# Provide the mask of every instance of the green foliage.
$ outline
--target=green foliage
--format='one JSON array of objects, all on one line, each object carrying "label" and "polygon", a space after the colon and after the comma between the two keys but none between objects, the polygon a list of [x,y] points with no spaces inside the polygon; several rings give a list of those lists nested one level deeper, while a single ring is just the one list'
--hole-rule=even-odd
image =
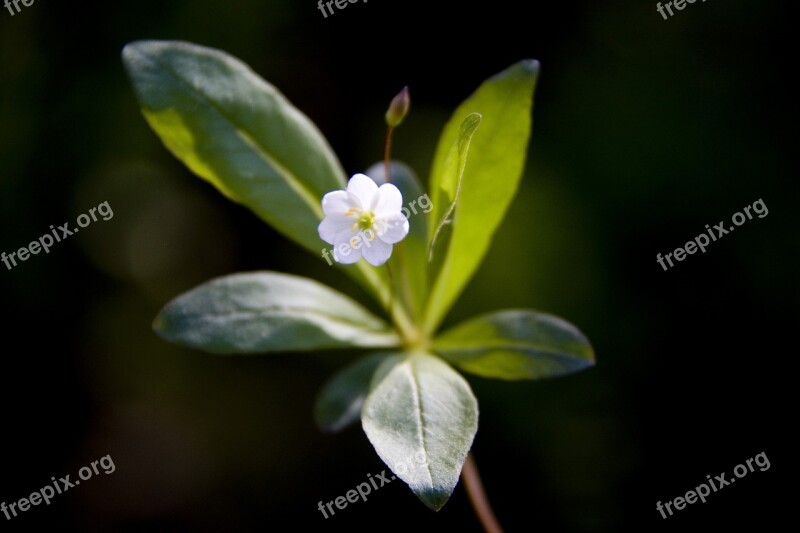
[{"label": "green foliage", "polygon": [[[524,166],[531,125],[532,99],[538,72],[538,62],[524,60],[488,80],[458,108],[441,134],[430,178],[430,215],[420,210],[409,217],[410,231],[388,263],[392,276],[361,261],[345,269],[373,293],[391,318],[391,325],[341,294],[313,280],[272,272],[237,274],[208,282],[168,303],[155,320],[154,328],[165,340],[210,352],[230,354],[305,351],[329,348],[392,348],[366,356],[338,373],[323,387],[315,406],[315,419],[322,431],[337,432],[358,419],[381,459],[432,509],[439,510],[452,493],[477,430],[478,405],[469,385],[445,360],[470,373],[500,379],[536,379],[566,374],[592,366],[595,357],[586,338],[573,326],[553,316],[524,310],[497,312],[472,319],[436,337],[435,332],[488,251],[493,236],[515,194]],[[250,208],[272,227],[316,254],[324,245],[318,235],[323,194],[345,187],[345,175],[322,133],[272,86],[257,76],[247,66],[223,52],[186,43],[146,41],[127,45],[122,55],[147,122],[173,154],[229,198]],[[426,194],[410,169],[399,163],[391,163],[391,181],[402,193],[406,206]],[[367,171],[380,184],[386,179],[382,164]]]},{"label": "green foliage", "polygon": [[363,407],[361,417],[364,430],[380,457],[417,495],[428,507],[437,511],[445,504],[457,483],[462,466],[477,430],[478,416],[477,401],[466,381],[439,358],[423,353],[411,353],[390,358],[378,369]]},{"label": "green foliage", "polygon": [[[249,208],[272,227],[318,256],[322,247],[316,228],[323,216],[319,200],[327,192],[345,187],[345,175],[337,158],[316,126],[274,87],[259,77],[244,63],[221,51],[177,41],[142,41],[129,44],[123,50],[123,60],[146,119],[168,149],[193,172],[213,185],[228,198]],[[386,300],[388,288],[383,273],[360,266],[346,271],[377,296]]]},{"label": "green foliage", "polygon": [[375,354],[359,359],[336,374],[322,387],[315,404],[315,421],[321,430],[327,432],[339,432],[360,418],[362,406],[369,390],[373,375],[380,364],[384,362],[389,355],[385,354]]},{"label": "green foliage", "polygon": [[514,380],[519,379],[535,379],[560,376],[582,370],[594,364],[594,355],[588,341],[576,327],[557,317],[527,310],[508,310],[480,316],[461,324],[438,336],[434,343],[435,351],[461,369],[484,377]]},{"label": "green foliage", "polygon": [[232,275],[207,282],[170,302],[155,319],[154,328],[165,339],[178,344],[221,354],[280,352],[346,347],[379,347],[394,346],[399,343],[398,337],[388,325],[349,298],[318,282],[300,277],[272,272],[259,272]]},{"label": "green foliage", "polygon": [[229,198],[248,207],[280,232],[317,254],[320,247],[317,227],[322,216],[319,198],[328,191],[345,187],[345,175],[335,155],[318,129],[275,88],[260,78],[238,60],[222,52],[186,43],[149,41],[133,43],[125,47],[123,57],[144,113],[150,125],[170,151],[200,177],[210,182]]},{"label": "green foliage", "polygon": [[516,192],[524,167],[531,127],[532,98],[538,74],[538,62],[530,60],[520,62],[486,81],[474,94],[461,104],[445,127],[437,148],[430,180],[431,197],[435,206],[446,201],[441,192],[452,191],[455,183],[447,171],[453,147],[462,133],[461,126],[470,114],[479,113],[482,117],[481,124],[469,146],[469,156],[463,176],[454,216],[452,234],[445,261],[434,284],[433,293],[429,300],[425,320],[425,330],[431,333],[436,330],[447,312],[477,269],[490,246],[491,240]]},{"label": "green foliage", "polygon": [[432,218],[435,223],[431,228],[429,251],[429,262],[433,257],[437,243],[445,227],[452,227],[452,217],[457,204],[463,181],[463,177],[471,141],[481,121],[481,114],[473,113],[466,117],[460,127],[458,136],[452,146],[445,163],[444,169],[439,181],[440,188],[432,212]]}]

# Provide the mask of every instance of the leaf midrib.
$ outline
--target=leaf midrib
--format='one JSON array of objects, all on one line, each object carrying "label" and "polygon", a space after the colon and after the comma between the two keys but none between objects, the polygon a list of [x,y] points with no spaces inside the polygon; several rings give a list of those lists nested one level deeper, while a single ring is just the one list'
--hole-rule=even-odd
[{"label": "leaf midrib", "polygon": [[506,350],[522,352],[536,352],[541,354],[567,358],[587,359],[584,357],[577,356],[570,352],[563,352],[545,348],[538,344],[518,343],[508,343],[506,344],[488,344],[475,347],[457,346],[435,346],[436,350],[444,353],[453,352],[459,352],[468,355],[472,355],[497,350]]},{"label": "leaf midrib", "polygon": [[[261,316],[268,315],[279,316],[283,314],[297,313],[298,315],[309,314],[327,319],[331,321],[352,326],[358,326],[364,330],[365,323],[355,320],[349,320],[345,317],[329,314],[321,310],[299,307],[274,306],[257,309],[236,310],[208,313],[182,313],[182,316],[191,319],[201,319],[221,317],[252,316]],[[380,322],[382,329],[366,329],[376,333],[385,333],[388,335],[394,335],[393,331],[387,324]],[[375,321],[379,321],[377,317],[370,319]]]},{"label": "leaf midrib", "polygon": [[418,377],[415,370],[415,365],[413,361],[409,361],[410,372],[414,398],[417,408],[414,412],[418,414],[419,439],[426,458],[425,470],[428,476],[428,480],[432,488],[434,485],[430,465],[428,449],[426,442],[426,426],[424,420],[423,413],[421,388]]}]

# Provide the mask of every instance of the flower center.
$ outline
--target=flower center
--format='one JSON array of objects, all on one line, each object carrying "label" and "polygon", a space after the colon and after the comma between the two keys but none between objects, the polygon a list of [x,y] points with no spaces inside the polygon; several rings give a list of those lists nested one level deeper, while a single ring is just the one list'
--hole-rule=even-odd
[{"label": "flower center", "polygon": [[368,230],[372,228],[375,220],[375,215],[371,212],[362,212],[359,216],[357,220],[357,224],[360,229],[364,230]]}]

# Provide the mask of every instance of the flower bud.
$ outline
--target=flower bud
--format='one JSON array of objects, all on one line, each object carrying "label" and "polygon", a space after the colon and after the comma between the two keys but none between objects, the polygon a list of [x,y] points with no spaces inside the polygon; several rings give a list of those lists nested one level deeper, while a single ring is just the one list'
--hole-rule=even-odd
[{"label": "flower bud", "polygon": [[387,124],[391,127],[397,127],[402,123],[410,108],[410,97],[408,88],[406,85],[393,99],[385,116]]}]

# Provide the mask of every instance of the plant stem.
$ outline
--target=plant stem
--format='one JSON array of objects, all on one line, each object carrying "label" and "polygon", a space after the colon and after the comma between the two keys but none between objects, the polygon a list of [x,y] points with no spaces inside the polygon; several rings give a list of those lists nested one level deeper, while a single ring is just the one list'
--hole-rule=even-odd
[{"label": "plant stem", "polygon": [[397,327],[406,346],[416,346],[420,345],[421,339],[421,334],[407,314],[402,306],[393,306],[390,313],[394,323]]},{"label": "plant stem", "polygon": [[400,266],[401,274],[401,279],[399,283],[399,289],[402,293],[402,295],[410,314],[413,318],[417,318],[417,303],[413,293],[408,274],[410,267],[408,263],[408,257],[405,251],[405,247],[401,244],[396,244],[395,248],[397,256],[397,262]]},{"label": "plant stem", "polygon": [[385,140],[384,154],[385,174],[385,182],[391,182],[390,169],[391,142],[393,127],[387,125],[387,130]]},{"label": "plant stem", "polygon": [[[406,313],[406,307],[403,305],[395,305],[394,297],[395,291],[395,281],[388,263],[387,263],[390,285],[389,289],[388,306],[390,314],[404,339],[407,344],[415,345],[420,342],[420,332]],[[393,126],[387,126],[384,149],[385,181],[387,183],[391,182],[390,168],[391,148],[391,141],[393,130]],[[403,265],[400,261],[402,282],[401,290],[406,297],[407,305],[413,305],[409,297],[410,289]],[[398,253],[402,253],[402,249],[400,249]]]},{"label": "plant stem", "polygon": [[422,337],[418,328],[408,315],[406,307],[401,300],[398,300],[395,295],[396,281],[389,262],[386,263],[389,281],[389,292],[387,306],[388,311],[404,342],[404,345],[418,347],[422,346],[427,349],[427,343]]},{"label": "plant stem", "polygon": [[390,261],[387,261],[386,264],[389,282],[390,287],[389,296],[389,308],[390,316],[394,312],[395,293],[395,283],[394,278],[390,264]]},{"label": "plant stem", "polygon": [[472,453],[470,452],[467,457],[462,470],[461,477],[467,491],[471,504],[483,527],[487,533],[503,533],[503,530],[498,521],[492,509],[487,497]]}]

